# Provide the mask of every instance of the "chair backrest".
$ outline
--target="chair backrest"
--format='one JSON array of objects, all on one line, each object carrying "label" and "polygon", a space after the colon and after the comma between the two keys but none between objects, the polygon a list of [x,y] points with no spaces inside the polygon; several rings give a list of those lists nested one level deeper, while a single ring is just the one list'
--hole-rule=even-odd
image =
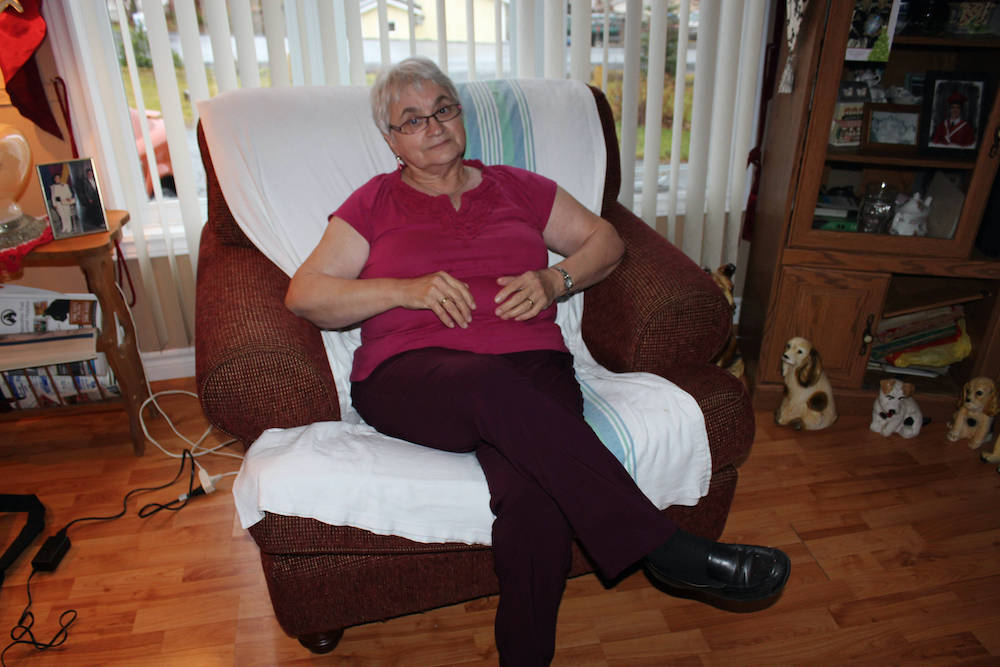
[{"label": "chair backrest", "polygon": [[[395,168],[394,157],[372,121],[367,87],[297,87],[293,88],[243,89],[222,94],[198,105],[204,137],[210,156],[205,166],[212,166],[225,202],[243,233],[282,270],[291,275],[320,240],[328,216],[351,192],[375,175]],[[617,171],[617,150],[611,125],[611,150],[606,146],[609,114],[599,112],[591,89],[575,81],[531,79],[475,82],[459,85],[468,137],[467,157],[481,159],[488,164],[513,164],[551,177],[593,211],[600,211],[607,198],[609,184],[617,194],[617,172],[611,184],[604,179],[611,158]]]}]

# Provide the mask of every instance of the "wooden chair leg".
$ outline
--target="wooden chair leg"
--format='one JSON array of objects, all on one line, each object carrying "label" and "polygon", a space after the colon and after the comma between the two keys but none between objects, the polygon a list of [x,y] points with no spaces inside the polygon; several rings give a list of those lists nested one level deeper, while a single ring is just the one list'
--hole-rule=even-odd
[{"label": "wooden chair leg", "polygon": [[343,629],[339,629],[331,631],[307,634],[298,636],[298,641],[313,653],[320,654],[328,653],[334,650],[343,636]]}]

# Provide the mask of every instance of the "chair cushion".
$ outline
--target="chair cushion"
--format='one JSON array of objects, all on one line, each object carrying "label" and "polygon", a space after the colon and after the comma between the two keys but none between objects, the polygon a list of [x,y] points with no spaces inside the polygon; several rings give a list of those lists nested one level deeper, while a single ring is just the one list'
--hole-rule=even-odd
[{"label": "chair cushion", "polygon": [[[492,516],[487,483],[475,455],[444,452],[383,436],[367,425],[342,421],[315,423],[304,427],[266,430],[247,453],[233,489],[242,526],[251,527],[268,513],[311,518],[333,525],[351,525],[382,535],[396,535],[420,542],[462,542],[470,544],[491,544]],[[693,397],[659,377],[644,373],[615,374],[577,357],[577,374],[583,394],[585,419],[630,474],[647,497],[661,509],[674,505],[694,505],[708,492],[712,466],[702,414]]]}]

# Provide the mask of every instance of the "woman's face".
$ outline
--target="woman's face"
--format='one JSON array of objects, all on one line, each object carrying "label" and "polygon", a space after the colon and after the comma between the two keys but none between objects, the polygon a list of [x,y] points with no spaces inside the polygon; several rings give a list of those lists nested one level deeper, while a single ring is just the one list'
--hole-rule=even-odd
[{"label": "woman's face", "polygon": [[[463,120],[460,116],[442,123],[435,118],[430,118],[425,128],[413,134],[406,134],[390,129],[386,139],[393,151],[403,159],[404,163],[421,169],[444,166],[461,159],[464,154],[466,138]],[[438,85],[426,80],[419,89],[409,86],[402,90],[397,101],[389,108],[389,123],[397,127],[413,117],[430,115],[443,106],[459,102]]]}]

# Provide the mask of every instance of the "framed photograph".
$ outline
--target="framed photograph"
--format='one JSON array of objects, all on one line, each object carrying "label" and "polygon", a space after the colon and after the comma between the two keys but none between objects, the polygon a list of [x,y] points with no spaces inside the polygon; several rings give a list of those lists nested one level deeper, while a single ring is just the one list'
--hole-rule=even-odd
[{"label": "framed photograph", "polygon": [[884,62],[888,61],[899,13],[901,0],[855,0],[850,30],[844,60],[859,61]]},{"label": "framed photograph", "polygon": [[858,147],[861,142],[861,133],[864,116],[864,110],[869,94],[869,89],[865,82],[850,81],[840,83],[837,102],[835,106],[829,144],[835,147]]},{"label": "framed photograph", "polygon": [[916,152],[919,146],[921,107],[917,105],[906,105],[873,103],[866,105],[861,140],[861,150],[875,152]]},{"label": "framed photograph", "polygon": [[959,155],[966,153],[973,156],[978,150],[985,110],[984,105],[987,83],[987,75],[980,73],[970,73],[932,71],[926,73],[920,147],[926,152]]},{"label": "framed photograph", "polygon": [[53,235],[56,240],[83,235],[108,231],[107,222],[91,157],[60,162],[41,164],[36,167]]}]

